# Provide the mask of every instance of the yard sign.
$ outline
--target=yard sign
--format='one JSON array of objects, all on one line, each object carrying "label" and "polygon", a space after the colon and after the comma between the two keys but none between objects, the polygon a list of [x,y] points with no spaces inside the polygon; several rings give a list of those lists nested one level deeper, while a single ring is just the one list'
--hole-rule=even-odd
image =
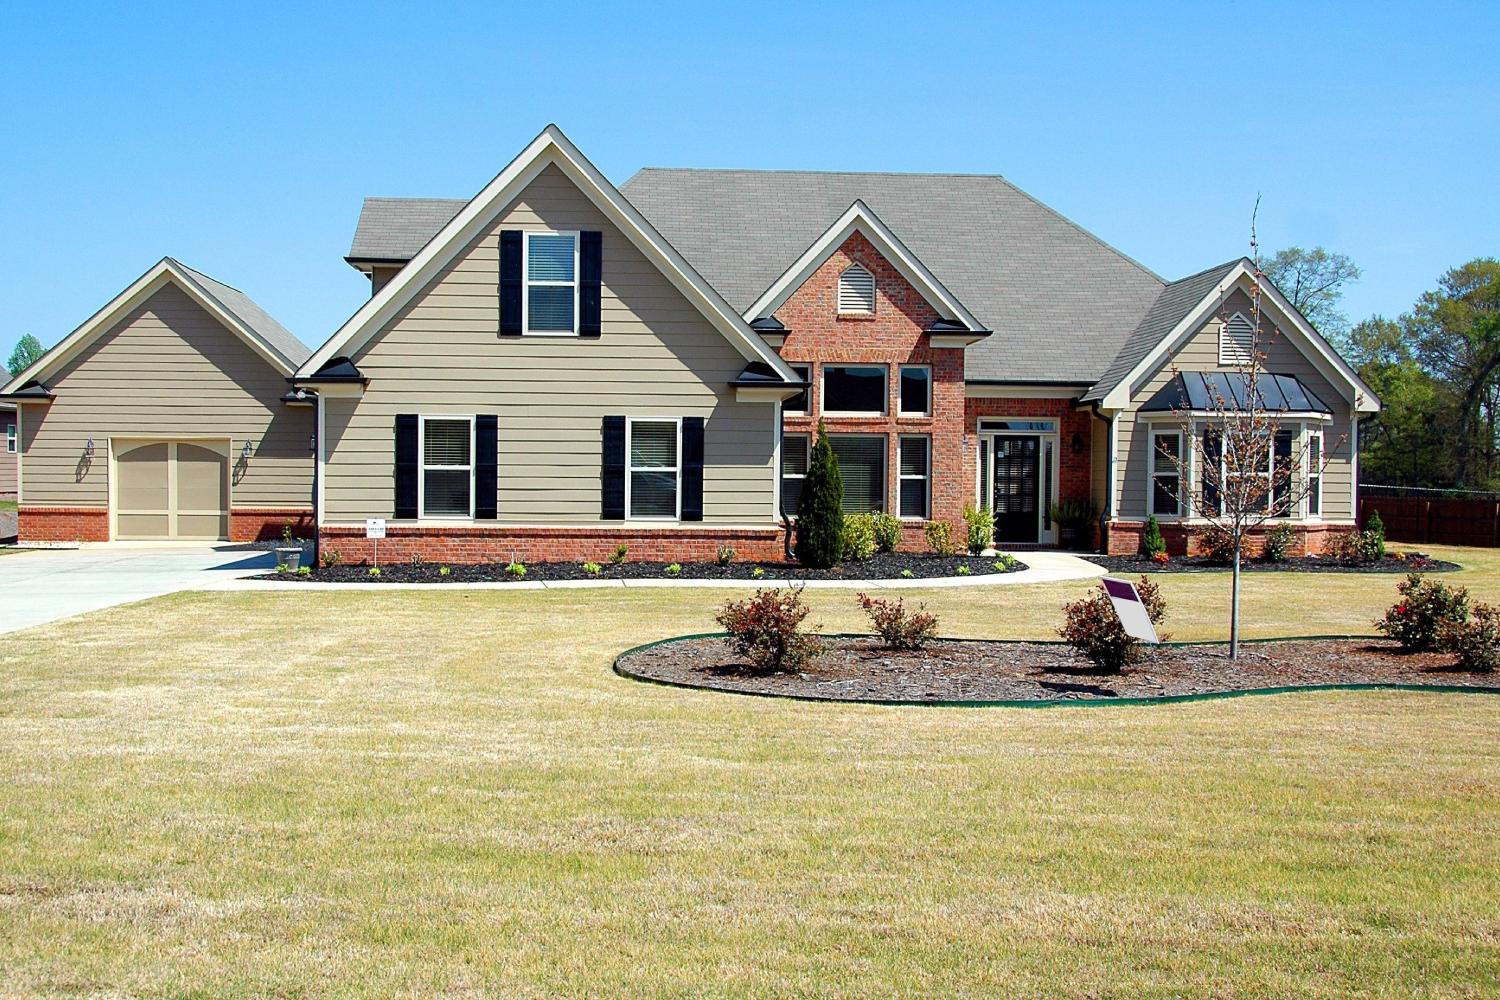
[{"label": "yard sign", "polygon": [[378,540],[386,537],[386,519],[366,519],[366,538],[373,541],[374,552],[373,562],[376,567],[379,567],[378,556]]},{"label": "yard sign", "polygon": [[1113,605],[1117,615],[1126,633],[1132,637],[1145,642],[1156,644],[1160,641],[1149,615],[1134,585],[1130,581],[1105,578],[1102,583]]}]

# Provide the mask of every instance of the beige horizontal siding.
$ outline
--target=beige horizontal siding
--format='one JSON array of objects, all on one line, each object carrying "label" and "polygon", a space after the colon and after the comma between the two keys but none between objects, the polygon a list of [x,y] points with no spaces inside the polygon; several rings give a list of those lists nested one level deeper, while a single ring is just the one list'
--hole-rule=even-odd
[{"label": "beige horizontal siding", "polygon": [[[238,337],[174,285],[168,283],[91,345],[48,382],[58,398],[48,406],[27,405],[24,417],[24,501],[31,504],[106,507],[108,500],[108,440],[214,436],[230,439],[234,463],[232,503],[240,507],[308,507],[312,501],[313,464],[309,444],[314,422],[310,408],[289,408],[278,400],[287,390],[285,378]],[[92,462],[84,461],[85,444],[90,438],[96,444]],[[242,457],[245,441],[252,442],[249,458]]]},{"label": "beige horizontal siding", "polygon": [[[1147,433],[1138,433],[1137,409],[1171,379],[1174,367],[1180,371],[1233,371],[1233,367],[1218,364],[1218,343],[1220,320],[1217,316],[1206,323],[1182,347],[1131,396],[1131,407],[1117,416],[1117,446],[1120,464],[1117,474],[1119,517],[1144,518],[1147,513],[1147,490],[1149,479],[1149,442]],[[1351,408],[1342,395],[1297,346],[1276,330],[1264,338],[1260,347],[1267,355],[1265,367],[1268,372],[1295,376],[1333,412],[1333,421],[1324,424],[1325,445],[1330,461],[1323,487],[1323,520],[1345,520],[1352,517],[1353,480]],[[1243,291],[1232,292],[1224,312],[1231,316],[1235,311],[1251,316],[1251,301]],[[1168,427],[1176,423],[1170,415],[1164,415]]]},{"label": "beige horizontal siding", "polygon": [[[774,405],[738,403],[729,384],[746,361],[556,167],[548,167],[461,254],[353,358],[370,383],[362,398],[325,398],[325,520],[337,522],[391,516],[394,506],[394,422],[397,414],[495,414],[499,425],[499,520],[508,523],[600,525],[601,426],[604,416],[705,417],[704,509],[706,522],[765,523],[773,520]],[[516,229],[602,231],[602,338],[499,337],[499,231]]]}]

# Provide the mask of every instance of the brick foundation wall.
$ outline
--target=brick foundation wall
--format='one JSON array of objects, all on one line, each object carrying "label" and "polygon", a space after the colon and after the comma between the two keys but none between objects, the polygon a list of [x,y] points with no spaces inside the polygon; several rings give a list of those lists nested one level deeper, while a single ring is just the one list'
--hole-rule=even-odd
[{"label": "brick foundation wall", "polygon": [[[461,564],[509,561],[512,557],[524,563],[592,561],[606,563],[618,544],[628,545],[630,561],[712,561],[721,545],[734,547],[738,561],[780,561],[783,557],[783,534],[780,528],[704,528],[649,530],[622,527],[618,529],[572,528],[443,528],[391,527],[378,545],[381,563],[405,562],[415,557],[427,562]],[[336,551],[343,563],[362,564],[373,562],[375,544],[366,538],[363,527],[324,527],[320,530],[320,552]]]},{"label": "brick foundation wall", "polygon": [[[1294,535],[1291,550],[1291,555],[1320,555],[1325,552],[1333,536],[1354,531],[1354,525],[1304,524],[1293,524]],[[1184,525],[1173,522],[1160,522],[1161,530],[1170,556],[1196,556],[1202,554],[1199,542],[1204,525]],[[1146,523],[1142,521],[1115,520],[1108,523],[1108,555],[1133,555],[1139,553]],[[1252,530],[1246,537],[1244,549],[1246,555],[1253,558],[1262,555],[1265,538],[1273,526],[1263,526]]]},{"label": "brick foundation wall", "polygon": [[229,540],[236,542],[274,541],[282,538],[284,529],[288,522],[292,524],[294,538],[311,539],[316,535],[312,509],[298,510],[252,508],[235,508],[230,511]]},{"label": "brick foundation wall", "polygon": [[22,542],[108,542],[109,522],[108,510],[104,508],[70,507],[40,507],[23,505],[18,508],[18,540]]}]

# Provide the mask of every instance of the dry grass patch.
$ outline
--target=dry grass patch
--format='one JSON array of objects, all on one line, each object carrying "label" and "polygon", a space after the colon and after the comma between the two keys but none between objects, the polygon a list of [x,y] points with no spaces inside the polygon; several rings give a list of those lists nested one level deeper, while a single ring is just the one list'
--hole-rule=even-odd
[{"label": "dry grass patch", "polygon": [[[0,639],[0,959],[8,991],[230,995],[678,994],[1413,995],[1483,995],[1500,989],[1500,703],[1481,696],[1379,693],[1298,695],[1157,708],[980,711],[782,703],[632,684],[607,669],[622,647],[709,627],[721,593],[695,590],[358,593],[304,590],[285,594],[194,594],[136,605]],[[1249,577],[1246,620],[1253,634],[1364,630],[1393,593],[1394,578]],[[1086,584],[920,592],[951,635],[1047,637],[1061,603]],[[1164,577],[1178,635],[1219,636],[1228,581],[1198,575]],[[851,593],[807,591],[828,629],[862,628]],[[1459,578],[1485,600],[1499,597],[1493,556]]]}]

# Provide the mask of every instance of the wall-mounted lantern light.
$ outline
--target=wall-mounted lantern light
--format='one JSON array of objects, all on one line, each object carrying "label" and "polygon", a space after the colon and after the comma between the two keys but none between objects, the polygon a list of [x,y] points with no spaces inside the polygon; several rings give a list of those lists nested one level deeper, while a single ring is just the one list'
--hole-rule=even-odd
[{"label": "wall-mounted lantern light", "polygon": [[242,449],[242,457],[247,460],[251,457],[253,449],[253,442],[247,439],[244,443]]},{"label": "wall-mounted lantern light", "polygon": [[85,459],[92,459],[95,452],[95,444],[93,439],[89,438],[86,442],[83,454]]}]

